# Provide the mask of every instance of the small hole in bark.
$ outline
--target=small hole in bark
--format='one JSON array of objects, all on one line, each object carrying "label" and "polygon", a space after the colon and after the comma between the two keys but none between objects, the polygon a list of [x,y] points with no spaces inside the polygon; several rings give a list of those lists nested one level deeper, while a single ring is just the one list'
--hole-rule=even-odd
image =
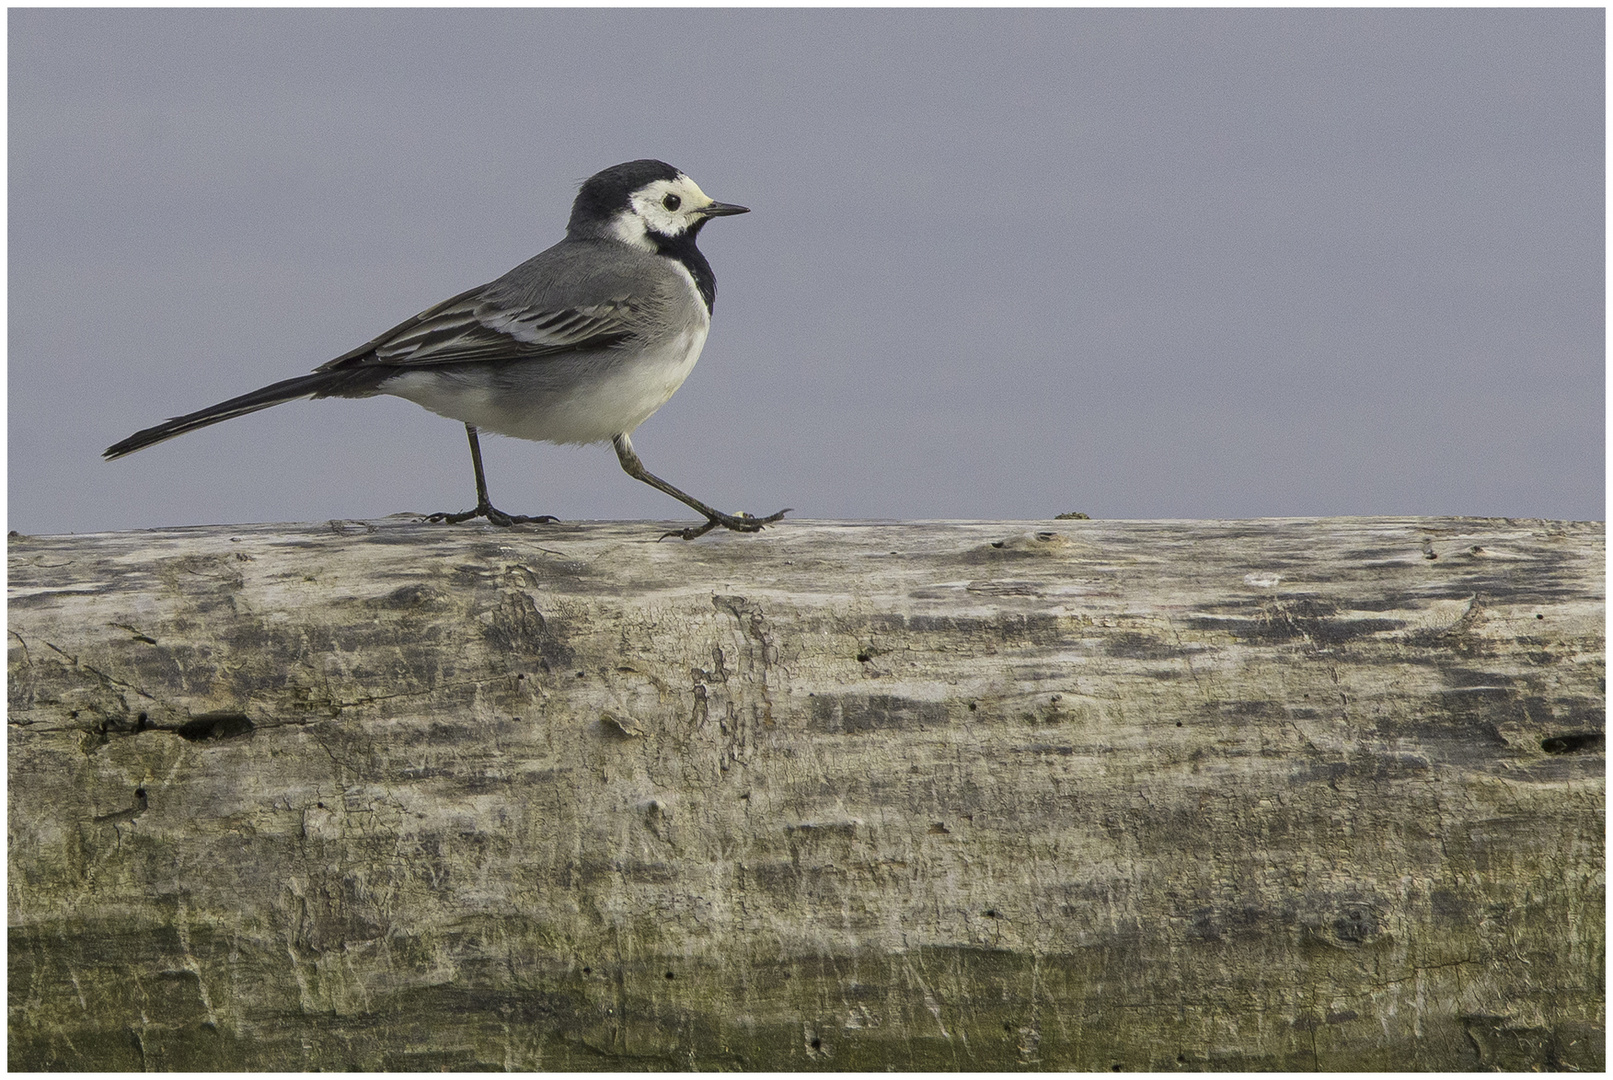
[{"label": "small hole in bark", "polygon": [[316,808],[321,809],[326,809],[325,803],[321,802],[316,802]]},{"label": "small hole in bark", "polygon": [[222,715],[198,717],[187,722],[176,729],[178,734],[188,741],[196,742],[227,739],[249,734],[254,730],[254,725],[246,716],[237,714],[220,714]]},{"label": "small hole in bark", "polygon": [[977,703],[971,702],[967,705],[970,712],[977,711]]},{"label": "small hole in bark", "polygon": [[1179,728],[1184,726],[1182,721],[1176,721],[1175,726]]},{"label": "small hole in bark", "polygon": [[592,971],[591,967],[584,967],[581,972],[585,975],[591,975]]},{"label": "small hole in bark", "polygon": [[821,1039],[815,1036],[811,1041],[810,1045],[815,1050],[820,1049],[822,1045]]},{"label": "small hole in bark", "polygon": [[587,674],[583,671],[579,671],[575,674],[577,678],[584,678]]},{"label": "small hole in bark", "polygon": [[996,549],[1001,549],[1005,547],[1005,541],[998,541],[993,543],[992,541],[991,546]]},{"label": "small hole in bark", "polygon": [[1599,748],[1603,745],[1603,735],[1599,733],[1573,733],[1543,739],[1540,745],[1543,751],[1550,754],[1564,754]]},{"label": "small hole in bark", "polygon": [[869,663],[871,658],[869,654],[865,652],[860,652],[857,656],[858,663]]},{"label": "small hole in bark", "polygon": [[988,908],[982,913],[988,918],[995,919],[999,917],[997,910]]},{"label": "small hole in bark", "polygon": [[672,971],[667,971],[665,974],[665,978],[668,980],[672,980],[676,977]]}]

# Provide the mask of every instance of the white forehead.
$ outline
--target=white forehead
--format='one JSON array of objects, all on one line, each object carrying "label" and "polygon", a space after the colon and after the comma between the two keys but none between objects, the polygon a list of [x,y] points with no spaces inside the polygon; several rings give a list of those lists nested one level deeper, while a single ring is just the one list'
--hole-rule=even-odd
[{"label": "white forehead", "polygon": [[634,192],[629,201],[636,205],[641,201],[660,204],[667,194],[677,194],[683,201],[693,200],[696,206],[702,206],[712,201],[691,178],[681,173],[670,179],[656,180]]}]

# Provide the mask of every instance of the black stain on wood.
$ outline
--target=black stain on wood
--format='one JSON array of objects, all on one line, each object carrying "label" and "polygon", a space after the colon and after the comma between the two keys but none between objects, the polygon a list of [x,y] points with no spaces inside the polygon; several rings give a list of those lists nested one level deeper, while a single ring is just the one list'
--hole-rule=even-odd
[{"label": "black stain on wood", "polygon": [[565,643],[562,636],[538,610],[534,599],[524,592],[509,590],[504,593],[493,609],[491,623],[486,630],[490,643],[501,652],[514,656],[540,659],[548,670],[570,667],[573,663],[573,652]]},{"label": "black stain on wood", "polygon": [[1303,643],[1319,648],[1335,647],[1378,634],[1403,629],[1406,623],[1400,619],[1350,617],[1345,613],[1360,609],[1321,599],[1304,597],[1278,603],[1254,602],[1244,605],[1224,605],[1225,616],[1203,614],[1187,617],[1186,624],[1193,630],[1217,630],[1229,633],[1240,642],[1272,645]]},{"label": "black stain on wood", "polygon": [[[1102,650],[1104,655],[1118,659],[1139,660],[1173,660],[1202,654],[1210,650],[1204,647],[1183,648],[1160,635],[1128,631],[1113,631],[1103,637]],[[1174,671],[1170,675],[1182,674]]]},{"label": "black stain on wood", "polygon": [[919,729],[944,725],[948,719],[947,703],[917,700],[891,695],[820,695],[810,699],[809,723],[812,729],[828,733],[859,734],[885,730]]}]

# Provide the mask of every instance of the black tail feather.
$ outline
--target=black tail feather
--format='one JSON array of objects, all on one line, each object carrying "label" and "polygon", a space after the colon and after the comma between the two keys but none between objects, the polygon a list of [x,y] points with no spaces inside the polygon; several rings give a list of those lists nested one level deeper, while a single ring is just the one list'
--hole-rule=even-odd
[{"label": "black tail feather", "polygon": [[[287,379],[187,415],[171,418],[158,425],[142,430],[107,448],[102,454],[106,460],[116,459],[154,444],[197,429],[299,398],[338,393],[356,380],[353,369],[335,369]],[[374,373],[363,372],[372,383]]]}]

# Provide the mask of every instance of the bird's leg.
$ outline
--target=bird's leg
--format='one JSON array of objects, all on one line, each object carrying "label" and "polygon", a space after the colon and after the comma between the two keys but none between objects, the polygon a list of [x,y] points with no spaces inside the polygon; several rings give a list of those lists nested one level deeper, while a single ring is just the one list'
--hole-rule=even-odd
[{"label": "bird's leg", "polygon": [[477,495],[477,506],[472,510],[456,513],[441,512],[430,515],[426,520],[434,522],[458,523],[478,516],[485,517],[493,524],[506,527],[521,523],[542,523],[559,521],[555,517],[546,515],[538,516],[508,515],[491,506],[486,484],[477,428],[467,422],[466,427],[471,452]]},{"label": "bird's leg", "polygon": [[683,492],[667,482],[648,472],[635,452],[627,434],[623,433],[613,437],[613,444],[623,469],[631,476],[682,502],[707,518],[705,525],[666,532],[662,537],[677,536],[689,541],[703,535],[719,525],[734,531],[752,533],[760,531],[764,525],[781,520],[790,509],[785,509],[764,518],[757,518],[745,513],[731,515],[720,512]]}]

